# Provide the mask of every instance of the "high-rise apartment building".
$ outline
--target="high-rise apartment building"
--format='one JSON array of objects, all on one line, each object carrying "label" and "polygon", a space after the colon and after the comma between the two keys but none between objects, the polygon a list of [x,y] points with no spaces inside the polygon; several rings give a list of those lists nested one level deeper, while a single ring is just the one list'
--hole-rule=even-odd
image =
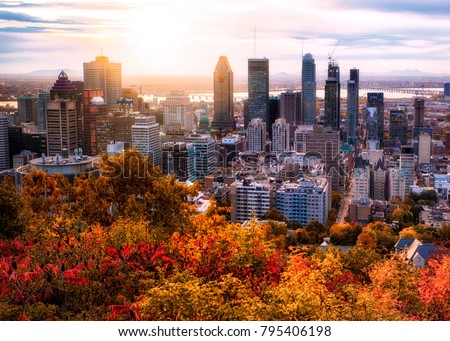
[{"label": "high-rise apartment building", "polygon": [[386,171],[383,160],[379,159],[377,163],[371,166],[373,170],[371,173],[371,193],[370,197],[374,200],[386,200]]},{"label": "high-rise apartment building", "polygon": [[249,122],[253,119],[259,118],[268,123],[269,105],[269,60],[265,58],[259,59],[248,59],[248,108]]},{"label": "high-rise apartment building", "polygon": [[136,148],[143,156],[148,156],[150,160],[154,166],[161,166],[161,145],[159,124],[156,122],[156,118],[153,116],[146,117],[135,117],[135,123],[132,127],[132,146]]},{"label": "high-rise apartment building", "polygon": [[117,100],[122,97],[122,74],[121,63],[110,62],[108,57],[104,56],[97,56],[94,61],[83,63],[84,79],[84,89],[103,89],[104,97],[108,111],[113,111],[117,109]]},{"label": "high-rise apartment building", "polygon": [[331,60],[328,65],[328,77],[325,84],[325,112],[324,125],[330,127],[336,131],[340,129],[340,70],[339,66],[335,60]]},{"label": "high-rise apartment building", "polygon": [[[268,134],[271,138],[272,135],[272,125],[275,121],[276,119],[280,118],[280,98],[276,96],[270,96],[269,99],[269,111],[268,120],[269,121],[265,122],[268,133]],[[245,126],[248,127],[248,124]],[[268,128],[267,126],[268,124],[269,126]]]},{"label": "high-rise apartment building", "polygon": [[0,112],[0,170],[5,170],[10,168],[10,156],[9,152],[8,131],[8,118],[6,113],[2,112]]},{"label": "high-rise apartment building", "polygon": [[214,116],[212,126],[215,129],[221,129],[227,131],[235,131],[234,110],[233,72],[226,56],[220,56],[214,72]]},{"label": "high-rise apartment building", "polygon": [[176,91],[172,91],[170,94],[162,104],[164,111],[163,117],[164,121],[164,126],[165,130],[173,129],[176,125],[180,125],[183,130],[190,132],[192,132],[194,127],[193,122],[193,112],[192,105],[189,98],[184,92]]},{"label": "high-rise apartment building", "polygon": [[61,155],[63,150],[67,150],[72,152],[79,147],[78,143],[79,135],[78,128],[77,89],[68,78],[67,74],[62,70],[50,92],[50,99],[46,104],[47,147],[47,152],[48,156]]},{"label": "high-rise apartment building", "polygon": [[316,122],[316,67],[315,62],[313,57],[309,52],[303,56],[302,63],[302,90],[301,94],[302,116],[302,122],[296,124],[310,125],[314,125]]},{"label": "high-rise apartment building", "polygon": [[389,126],[389,136],[390,140],[394,140],[398,138],[402,145],[406,145],[408,142],[408,120],[406,115],[403,110],[395,109],[390,109]]},{"label": "high-rise apartment building", "polygon": [[258,118],[251,120],[247,129],[247,136],[248,146],[247,151],[257,153],[265,151],[266,139],[266,124],[264,120]]},{"label": "high-rise apartment building", "polygon": [[431,150],[432,140],[430,135],[425,133],[421,133],[423,134],[418,135],[418,164],[429,164],[431,160]]},{"label": "high-rise apartment building", "polygon": [[107,114],[107,106],[103,98],[103,90],[99,89],[85,89],[83,92],[82,121],[81,135],[83,153],[91,156],[96,155],[101,151],[97,149],[97,120]]},{"label": "high-rise apartment building", "polygon": [[398,197],[400,197],[403,201],[408,193],[406,191],[407,182],[406,178],[405,171],[404,169],[394,168],[389,171],[389,198]]},{"label": "high-rise apartment building", "polygon": [[354,198],[360,199],[363,198],[370,198],[370,185],[371,181],[370,177],[371,173],[368,165],[367,166],[357,167],[354,170],[353,178],[354,190]]},{"label": "high-rise apartment building", "polygon": [[384,93],[368,93],[367,96],[367,107],[373,107],[377,108],[377,117],[378,125],[377,134],[377,138],[380,142],[381,145],[383,145],[384,139]]},{"label": "high-rise apartment building", "polygon": [[289,151],[290,142],[290,126],[283,117],[275,121],[272,126],[272,153],[280,154]]},{"label": "high-rise apartment building", "polygon": [[231,217],[232,222],[237,222],[241,223],[247,220],[250,220],[254,218],[262,219],[273,205],[274,188],[266,181],[257,182],[252,178],[247,178],[241,181],[237,180],[230,186],[231,208],[232,208]]},{"label": "high-rise apartment building", "polygon": [[215,150],[215,142],[210,135],[192,134],[184,139],[186,143],[191,143],[194,145],[196,161],[195,162],[196,171],[195,176],[197,180],[202,181],[204,180],[205,176],[214,174],[216,169]]},{"label": "high-rise apartment building", "polygon": [[284,214],[288,221],[295,221],[304,226],[311,221],[316,220],[323,224],[326,223],[331,204],[331,188],[326,178],[317,178],[313,179],[307,179],[292,183],[285,183],[276,191],[276,206],[277,210]]},{"label": "high-rise apartment building", "polygon": [[196,180],[196,168],[195,161],[196,161],[194,145],[192,143],[178,142],[167,142],[162,145],[162,164],[161,166],[163,173],[167,175],[174,174],[177,179],[182,182],[188,181],[193,182]]},{"label": "high-rise apartment building", "polygon": [[405,195],[407,195],[411,192],[410,186],[414,186],[415,173],[414,169],[415,165],[415,161],[414,148],[410,146],[401,146],[400,163],[400,169],[404,172],[405,180]]}]

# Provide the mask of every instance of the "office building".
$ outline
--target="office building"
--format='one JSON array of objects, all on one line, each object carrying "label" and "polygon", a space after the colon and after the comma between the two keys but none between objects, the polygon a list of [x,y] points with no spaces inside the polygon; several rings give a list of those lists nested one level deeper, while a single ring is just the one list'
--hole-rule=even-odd
[{"label": "office building", "polygon": [[214,73],[214,114],[212,126],[215,129],[229,131],[234,131],[236,127],[234,119],[234,93],[233,86],[234,82],[233,77],[233,73],[229,63],[227,57],[221,56],[218,61]]},{"label": "office building", "polygon": [[410,146],[401,146],[400,163],[400,168],[404,174],[405,178],[405,195],[408,195],[410,192],[410,186],[414,186],[415,173],[414,169],[415,165],[415,161],[414,148]]},{"label": "office building", "polygon": [[0,112],[0,170],[5,170],[10,168],[10,156],[9,151],[8,130],[8,117],[6,113],[2,112]]},{"label": "office building", "polygon": [[248,146],[247,151],[257,153],[265,151],[266,141],[266,123],[262,119],[256,118],[251,120],[247,129],[247,136]]},{"label": "office building", "polygon": [[141,112],[140,108],[139,107],[139,99],[137,90],[133,88],[123,88],[122,91],[122,96],[121,96],[123,100],[131,101],[131,103],[133,107],[133,111],[137,111]]},{"label": "office building", "polygon": [[37,106],[38,97],[30,94],[27,95],[19,96],[17,101],[18,105],[18,119],[20,123],[32,123],[36,126],[38,126],[38,104]]},{"label": "office building", "polygon": [[432,140],[430,135],[428,134],[423,133],[418,136],[418,164],[429,164],[431,160],[431,150]]},{"label": "office building", "polygon": [[46,104],[50,99],[50,92],[42,92],[38,94],[37,105],[38,125],[38,132],[45,132],[47,128],[46,125]]},{"label": "office building", "polygon": [[306,153],[306,145],[307,135],[308,131],[312,131],[313,130],[313,126],[309,125],[299,125],[301,126],[297,126],[297,127],[294,134],[295,134],[294,141],[294,150],[299,153]]},{"label": "office building", "polygon": [[345,170],[341,167],[340,144],[340,132],[332,129],[331,127],[315,126],[314,125],[313,130],[308,130],[306,134],[306,155],[309,157],[316,157],[317,159],[321,159],[325,166],[326,175],[331,179],[331,186],[333,190],[343,193],[345,184]]},{"label": "office building", "polygon": [[132,142],[132,127],[135,122],[135,118],[132,116],[115,115],[111,113],[107,115],[96,119],[96,127],[97,131],[96,135],[97,143],[97,152],[107,152],[108,145],[112,142],[122,142],[131,146]]},{"label": "office building", "polygon": [[349,80],[347,84],[347,126],[347,143],[353,146],[357,146],[357,133],[358,111],[358,90],[356,82],[353,80]]},{"label": "office building", "polygon": [[176,125],[180,125],[182,129],[188,132],[192,132],[194,128],[193,121],[193,110],[192,105],[190,102],[189,96],[185,95],[184,92],[176,91],[172,91],[162,104],[164,111],[164,130],[168,130],[173,129]]},{"label": "office building", "polygon": [[378,140],[378,115],[377,108],[373,107],[369,107],[367,108],[366,109],[366,125],[367,139],[370,140]]},{"label": "office building", "polygon": [[390,109],[389,128],[389,136],[391,140],[399,139],[402,145],[408,144],[408,122],[407,117],[404,111],[396,109]]},{"label": "office building", "polygon": [[284,153],[289,151],[290,142],[290,126],[283,117],[276,120],[272,127],[272,152],[278,154]]},{"label": "office building", "polygon": [[178,142],[167,142],[162,145],[162,172],[167,175],[173,174],[179,181],[184,182],[189,181],[193,183],[196,179],[195,171],[196,167],[195,162],[196,161],[194,145],[192,143]]},{"label": "office building", "polygon": [[375,107],[377,110],[377,119],[378,125],[377,134],[377,138],[380,142],[383,147],[384,143],[384,93],[368,93],[367,96],[367,107]]},{"label": "office building", "polygon": [[[264,123],[266,123],[266,127],[268,131],[268,136],[272,137],[272,126],[276,119],[280,118],[280,98],[276,96],[270,96],[269,99],[269,110],[268,121]],[[267,125],[271,125],[268,128]],[[248,127],[248,124],[245,126]]]},{"label": "office building", "polygon": [[46,104],[47,147],[47,156],[61,155],[63,148],[64,150],[73,151],[79,147],[78,142],[79,142],[78,121],[77,89],[68,78],[67,74],[62,70],[50,92],[50,99]]},{"label": "office building", "polygon": [[161,145],[159,124],[156,122],[156,118],[153,116],[149,116],[147,117],[136,117],[134,125],[132,125],[132,146],[136,148],[144,157],[149,157],[151,162],[155,166],[161,166]]},{"label": "office building", "polygon": [[110,62],[108,57],[101,55],[103,56],[97,56],[94,61],[83,63],[84,79],[84,89],[103,89],[104,99],[107,105],[107,110],[112,111],[117,110],[117,100],[122,97],[122,74],[121,63]]},{"label": "office building", "polygon": [[244,136],[237,134],[227,135],[226,137],[222,138],[221,142],[217,144],[218,157],[217,160],[217,167],[226,168],[230,166],[234,162],[240,159],[239,154],[246,152],[247,148],[246,147],[247,142]]},{"label": "office building", "polygon": [[325,84],[325,110],[324,125],[330,127],[336,131],[340,129],[340,70],[339,66],[336,61],[330,59],[328,66],[328,77]]},{"label": "office building", "polygon": [[301,112],[302,108],[301,104],[302,94],[301,92],[296,92],[289,90],[280,94],[280,118],[285,119],[287,124],[289,124],[290,128],[290,137],[289,146],[293,146],[294,142],[294,138],[295,130],[296,126],[302,124],[303,121]]},{"label": "office building", "polygon": [[313,57],[309,52],[303,56],[302,63],[302,90],[301,95],[302,115],[302,119],[301,123],[297,123],[298,126],[300,124],[305,125],[314,125],[316,122],[316,67],[315,62]]},{"label": "office building", "polygon": [[331,203],[331,191],[327,178],[319,178],[301,180],[293,183],[284,183],[276,192],[276,206],[277,210],[284,214],[288,221],[292,221],[299,222],[303,227],[311,221],[316,220],[323,224],[326,223]]},{"label": "office building", "polygon": [[196,171],[195,176],[196,180],[203,181],[205,176],[214,174],[216,169],[215,150],[215,142],[210,135],[192,134],[184,139],[186,143],[192,143],[194,146],[196,161],[195,160]]},{"label": "office building", "polygon": [[265,58],[259,59],[248,59],[248,110],[249,122],[253,119],[261,118],[264,122],[268,123],[269,105],[269,60]]},{"label": "office building", "polygon": [[449,97],[450,97],[450,83],[445,83],[444,86],[444,96]]},{"label": "office building", "polygon": [[92,89],[86,90],[86,88],[83,92],[82,121],[82,125],[81,132],[83,153],[87,155],[96,155],[101,151],[97,149],[97,119],[104,117],[107,113],[107,106],[103,98],[103,90],[99,89]]},{"label": "office building", "polygon": [[273,204],[274,189],[267,180],[261,181],[256,181],[252,178],[247,178],[243,180],[237,180],[230,186],[231,208],[231,218],[232,222],[237,222],[241,223],[254,218],[259,219],[263,219],[264,215],[272,208]]},{"label": "office building", "polygon": [[371,165],[373,170],[371,173],[371,193],[370,198],[374,200],[386,200],[386,171],[383,160],[379,159],[375,165]]}]

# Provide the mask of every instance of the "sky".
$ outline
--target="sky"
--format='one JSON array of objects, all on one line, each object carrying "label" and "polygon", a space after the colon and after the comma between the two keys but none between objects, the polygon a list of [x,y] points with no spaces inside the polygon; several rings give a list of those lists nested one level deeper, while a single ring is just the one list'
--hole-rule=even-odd
[{"label": "sky", "polygon": [[63,69],[82,70],[83,62],[89,62],[102,53],[112,61],[121,63],[124,75],[211,75],[220,55],[227,56],[235,75],[247,75],[247,58],[260,57],[270,58],[270,73],[301,73],[301,53],[311,53],[315,58],[318,72],[326,69],[329,55],[334,51],[333,55],[343,70],[358,67],[361,73],[381,73],[396,70],[418,70],[431,73],[450,74],[450,1],[446,0],[250,0],[131,0],[125,1],[93,0],[43,0],[9,1],[0,1],[0,73],[24,73],[36,70]]}]

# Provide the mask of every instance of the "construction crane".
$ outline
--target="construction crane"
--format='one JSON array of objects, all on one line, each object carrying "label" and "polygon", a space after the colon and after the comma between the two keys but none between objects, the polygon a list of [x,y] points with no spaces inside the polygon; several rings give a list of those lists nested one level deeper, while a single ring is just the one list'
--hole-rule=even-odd
[{"label": "construction crane", "polygon": [[340,42],[340,40],[338,40],[332,52],[330,53],[328,59],[330,64],[332,61],[332,57],[337,47]]}]

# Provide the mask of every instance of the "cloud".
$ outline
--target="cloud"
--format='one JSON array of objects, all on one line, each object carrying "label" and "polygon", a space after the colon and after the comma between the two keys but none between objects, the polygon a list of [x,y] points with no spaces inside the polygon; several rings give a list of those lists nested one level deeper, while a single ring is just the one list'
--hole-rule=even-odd
[{"label": "cloud", "polygon": [[38,7],[42,7],[46,5],[42,4],[35,3],[31,3],[19,2],[21,3],[13,2],[6,1],[2,3],[0,3],[0,8],[25,8]]},{"label": "cloud", "polygon": [[441,0],[429,0],[425,1],[415,0],[382,0],[372,1],[350,0],[326,0],[326,3],[337,9],[364,9],[375,10],[383,12],[407,12],[425,15],[429,15],[450,16],[450,2]]},{"label": "cloud", "polygon": [[0,20],[12,21],[21,22],[32,23],[55,24],[65,24],[69,25],[73,24],[77,24],[78,23],[71,20],[63,20],[51,21],[42,19],[38,17],[29,15],[27,14],[7,11],[3,10],[0,10]]},{"label": "cloud", "polygon": [[39,33],[43,32],[47,30],[45,27],[36,27],[26,26],[24,27],[0,27],[0,32],[9,33]]}]

